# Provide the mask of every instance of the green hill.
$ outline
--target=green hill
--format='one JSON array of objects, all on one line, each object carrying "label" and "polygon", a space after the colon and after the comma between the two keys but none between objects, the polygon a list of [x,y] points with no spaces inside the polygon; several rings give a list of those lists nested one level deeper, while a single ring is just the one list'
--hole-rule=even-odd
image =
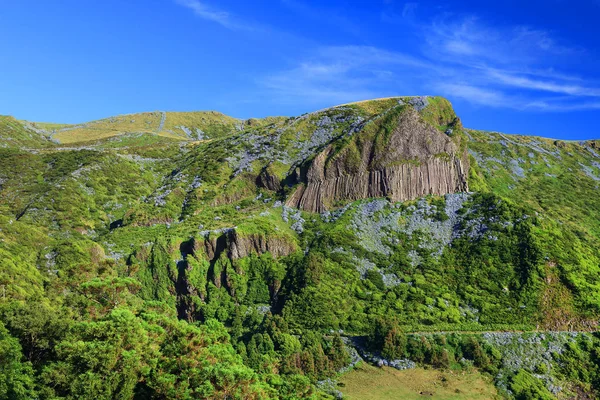
[{"label": "green hill", "polygon": [[[350,384],[356,376],[367,386],[370,366],[347,374],[359,357],[372,364],[415,369],[413,375],[428,379],[424,368],[469,375],[440,382],[439,392],[451,399],[451,389],[463,382],[476,382],[463,392],[476,397],[475,389],[510,399],[573,398],[587,392],[592,399],[599,389],[600,363],[596,355],[600,294],[600,152],[598,141],[568,142],[466,129],[446,99],[435,97],[397,97],[342,105],[296,117],[239,120],[214,112],[159,112],[125,115],[77,125],[35,124],[4,117],[0,121],[0,359],[7,360],[0,368],[0,398],[330,398],[342,392],[354,398],[364,388]],[[372,376],[386,386],[403,378],[383,370]],[[423,383],[426,392],[438,386]]]},{"label": "green hill", "polygon": [[[74,145],[81,146],[85,144],[109,140],[126,142],[123,146],[127,145],[130,137],[145,137],[146,141],[151,143],[165,139],[176,140],[197,141],[215,139],[236,133],[247,129],[251,129],[270,124],[283,119],[279,117],[272,117],[260,119],[239,120],[214,111],[201,111],[197,112],[151,112],[121,115],[79,124],[64,124],[18,121],[11,117],[2,117],[0,124],[3,133],[0,137],[0,143],[9,142],[15,142],[19,145],[25,145],[23,137],[32,137],[36,134],[57,144],[70,146]],[[32,147],[44,146],[40,141],[30,141],[28,145]]]}]

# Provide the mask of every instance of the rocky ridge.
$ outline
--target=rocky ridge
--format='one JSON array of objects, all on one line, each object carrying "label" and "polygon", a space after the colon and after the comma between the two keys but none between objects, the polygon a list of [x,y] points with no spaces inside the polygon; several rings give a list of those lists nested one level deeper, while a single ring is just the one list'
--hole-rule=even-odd
[{"label": "rocky ridge", "polygon": [[391,132],[387,132],[385,127],[380,127],[373,139],[369,130],[365,129],[356,135],[350,143],[341,149],[334,143],[330,144],[311,161],[305,172],[302,183],[285,203],[289,206],[313,212],[324,212],[340,201],[382,197],[388,197],[393,201],[411,200],[426,195],[439,195],[468,191],[467,179],[469,164],[467,152],[447,134],[443,133],[423,120],[416,109],[412,107],[403,107],[399,113],[392,113],[388,118],[393,125]]}]

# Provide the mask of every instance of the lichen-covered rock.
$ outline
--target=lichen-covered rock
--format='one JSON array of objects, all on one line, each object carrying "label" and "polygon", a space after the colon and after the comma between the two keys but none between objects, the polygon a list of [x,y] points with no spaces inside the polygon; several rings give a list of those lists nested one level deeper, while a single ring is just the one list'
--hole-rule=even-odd
[{"label": "lichen-covered rock", "polygon": [[406,106],[380,121],[368,125],[344,144],[333,143],[328,146],[311,161],[305,172],[303,182],[287,200],[287,205],[313,212],[323,212],[341,201],[354,200],[376,197],[387,197],[394,201],[404,201],[431,194],[436,195],[468,191],[467,177],[469,168],[467,151],[461,148],[460,144],[423,120],[414,107]]}]

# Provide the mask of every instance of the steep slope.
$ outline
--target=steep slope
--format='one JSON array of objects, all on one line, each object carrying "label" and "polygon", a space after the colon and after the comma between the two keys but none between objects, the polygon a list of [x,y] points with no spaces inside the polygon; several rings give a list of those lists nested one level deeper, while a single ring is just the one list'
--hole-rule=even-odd
[{"label": "steep slope", "polygon": [[[565,325],[573,318],[571,310],[575,308],[599,310],[600,301],[597,294],[600,289],[600,260],[598,250],[600,246],[600,199],[597,194],[600,187],[600,154],[597,141],[572,142],[472,130],[467,132],[470,136],[469,151],[476,165],[472,172],[471,188],[480,191],[490,191],[527,207],[539,218],[542,227],[536,234],[544,244],[545,250],[547,275],[545,313],[547,320],[553,324]],[[548,310],[546,306],[552,301],[556,309]]]},{"label": "steep slope", "polygon": [[598,141],[589,141],[573,142],[490,132],[469,130],[469,152],[478,165],[476,172],[484,187],[476,186],[478,190],[487,188],[502,196],[520,200],[525,202],[537,211],[548,215],[563,222],[577,225],[588,233],[600,238],[600,220],[593,217],[592,211],[600,209],[600,200],[591,194],[600,188],[600,153]]}]

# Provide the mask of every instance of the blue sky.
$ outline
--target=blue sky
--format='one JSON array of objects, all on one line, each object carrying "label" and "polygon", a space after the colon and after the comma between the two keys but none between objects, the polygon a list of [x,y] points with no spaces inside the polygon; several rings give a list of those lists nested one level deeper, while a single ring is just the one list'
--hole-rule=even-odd
[{"label": "blue sky", "polygon": [[298,114],[351,101],[399,95],[441,95],[450,99],[466,127],[569,139],[600,138],[600,27],[600,0],[456,1],[337,0],[323,1],[293,0],[114,0],[92,1],[0,0],[0,113],[31,120],[75,123],[125,113],[156,110],[179,111],[215,109],[239,118]]}]

